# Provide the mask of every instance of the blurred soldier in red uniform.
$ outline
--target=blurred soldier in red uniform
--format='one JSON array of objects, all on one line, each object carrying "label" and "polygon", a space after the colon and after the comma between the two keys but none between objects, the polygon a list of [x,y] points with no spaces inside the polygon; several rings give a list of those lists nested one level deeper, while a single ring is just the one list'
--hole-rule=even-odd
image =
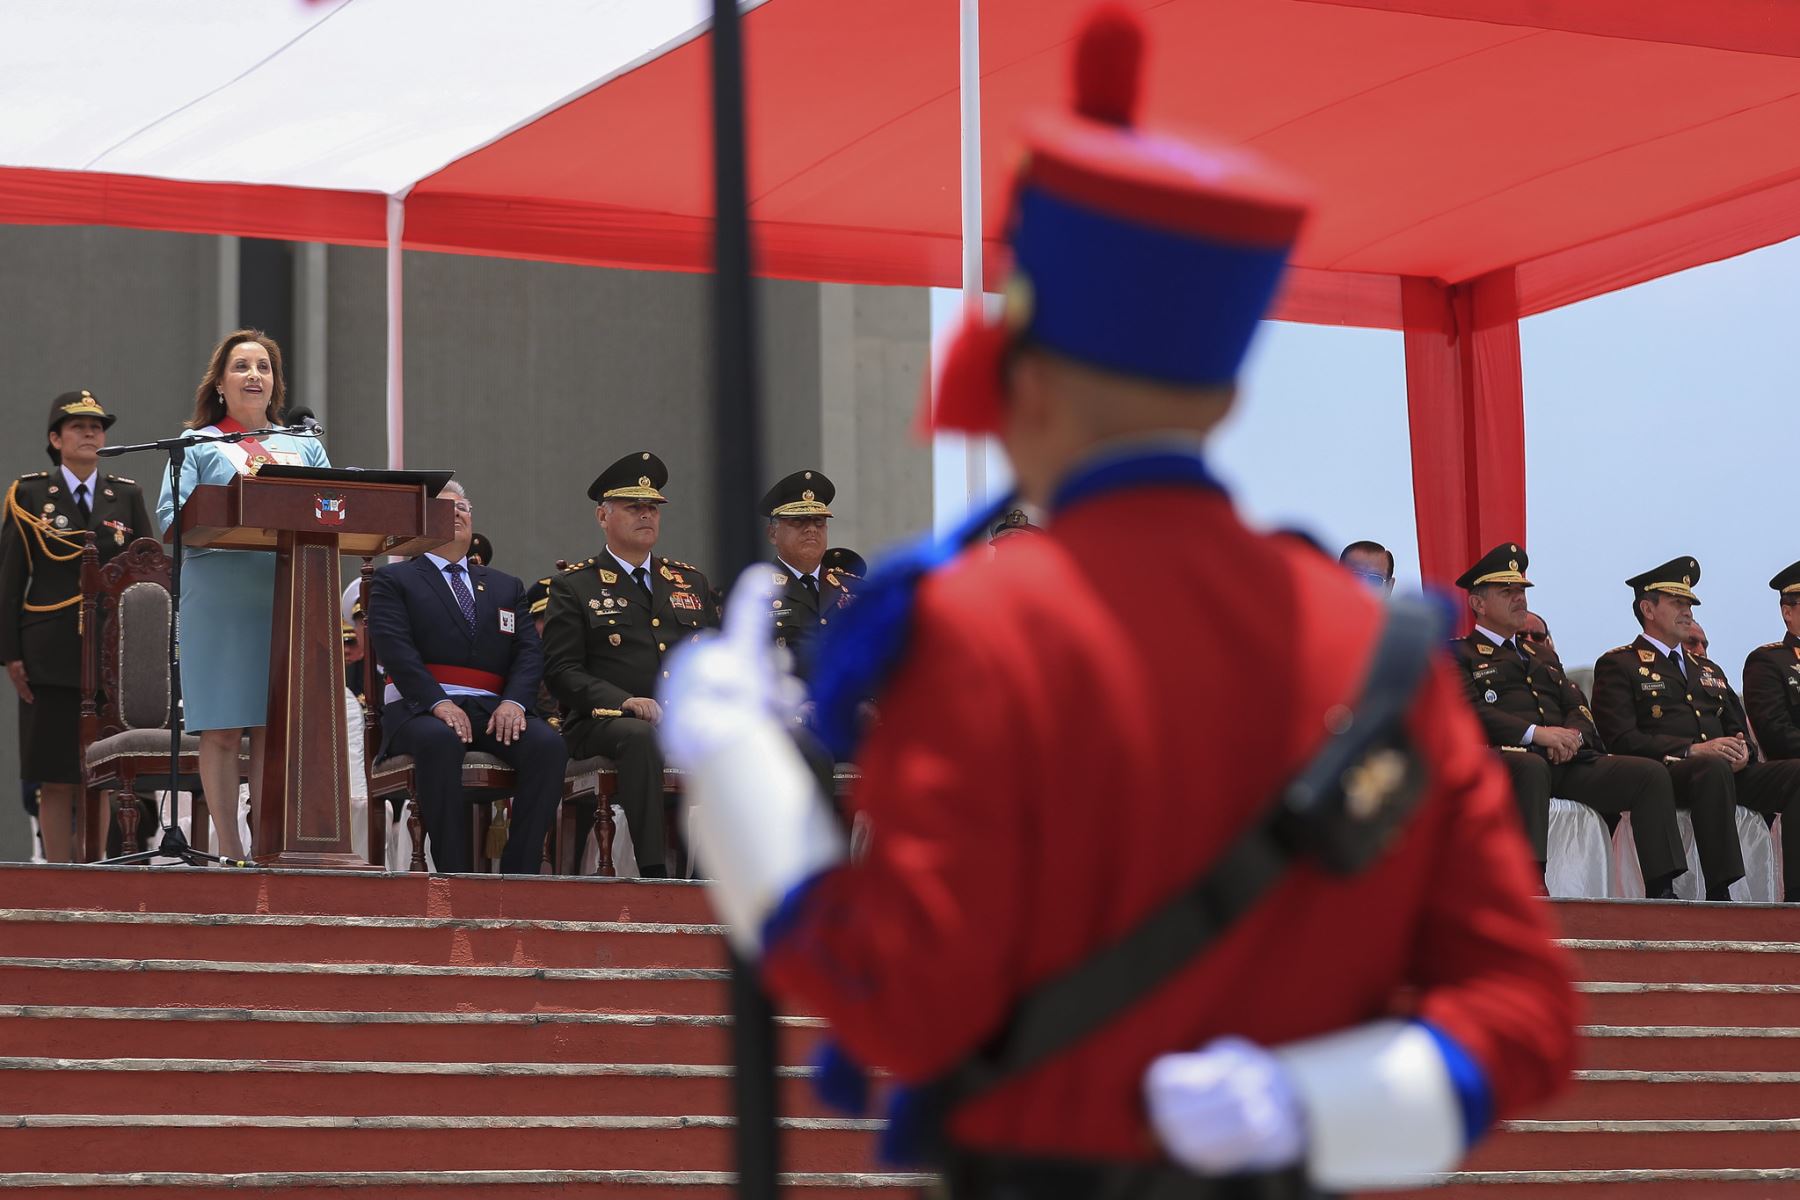
[{"label": "blurred soldier in red uniform", "polygon": [[[1078,49],[1077,111],[1033,126],[1010,213],[1013,271],[999,320],[967,317],[936,390],[935,426],[1002,436],[1025,500],[1047,513],[1044,532],[992,556],[978,545],[1011,499],[972,520],[960,539],[886,560],[828,642],[815,689],[826,736],[854,728],[845,700],[864,694],[855,664],[877,664],[881,719],[858,749],[857,838],[846,839],[781,729],[788,695],[753,617],[768,601],[733,596],[723,636],[689,649],[672,670],[663,735],[672,761],[689,768],[696,829],[721,915],[778,998],[825,1015],[849,1055],[909,1083],[969,1079],[966,1064],[1007,1061],[1013,1046],[1052,1046],[1028,1066],[949,1091],[935,1086],[949,1188],[960,1196],[1293,1196],[1414,1181],[1451,1168],[1487,1125],[1557,1091],[1573,1064],[1575,1004],[1508,790],[1449,664],[1426,656],[1394,707],[1411,766],[1373,757],[1343,776],[1349,813],[1375,819],[1397,773],[1422,767],[1423,785],[1380,853],[1349,871],[1257,836],[1299,772],[1355,723],[1392,619],[1382,600],[1299,539],[1267,537],[1246,527],[1203,459],[1201,441],[1232,407],[1235,375],[1304,217],[1294,190],[1250,153],[1133,129],[1138,32],[1133,16],[1109,9],[1090,23]],[[1045,1003],[1069,979],[1126,995],[1112,1018],[1070,1041]],[[1171,964],[1127,956],[1115,972],[1083,968],[1151,928],[1207,943]]]}]

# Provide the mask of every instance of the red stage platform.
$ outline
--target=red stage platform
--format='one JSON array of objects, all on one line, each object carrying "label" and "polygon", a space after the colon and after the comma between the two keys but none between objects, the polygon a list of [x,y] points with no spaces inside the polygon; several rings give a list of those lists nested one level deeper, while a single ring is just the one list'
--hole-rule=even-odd
[{"label": "red stage platform", "polygon": [[[701,888],[682,883],[307,872],[7,866],[0,877],[0,1188],[56,1188],[56,1196],[196,1196],[227,1188],[268,1190],[286,1199],[334,1194],[388,1197],[604,1195],[640,1200],[697,1200],[731,1193],[727,1010],[722,947]],[[1576,1090],[1489,1141],[1437,1197],[1458,1200],[1762,1197],[1800,1192],[1800,923],[1786,908],[1611,901],[1556,904],[1588,994],[1586,1055]],[[801,1076],[820,1023],[794,1014],[782,1018],[787,1167],[807,1200],[917,1191],[926,1178],[882,1171],[872,1159],[875,1126],[820,1110]]]}]

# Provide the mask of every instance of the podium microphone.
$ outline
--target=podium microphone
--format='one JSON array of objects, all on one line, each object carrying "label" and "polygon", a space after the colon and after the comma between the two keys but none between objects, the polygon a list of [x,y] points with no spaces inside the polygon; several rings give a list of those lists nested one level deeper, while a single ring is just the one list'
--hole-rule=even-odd
[{"label": "podium microphone", "polygon": [[286,424],[289,429],[314,434],[323,432],[322,426],[318,422],[312,409],[303,406],[291,410],[286,417]]}]

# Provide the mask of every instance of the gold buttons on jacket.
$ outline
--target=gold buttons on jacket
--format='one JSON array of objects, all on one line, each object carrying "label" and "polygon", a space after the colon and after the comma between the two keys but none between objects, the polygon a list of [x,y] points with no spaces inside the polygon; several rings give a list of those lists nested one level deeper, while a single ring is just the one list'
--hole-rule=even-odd
[{"label": "gold buttons on jacket", "polygon": [[653,618],[651,623],[653,627],[660,627],[660,618]]}]

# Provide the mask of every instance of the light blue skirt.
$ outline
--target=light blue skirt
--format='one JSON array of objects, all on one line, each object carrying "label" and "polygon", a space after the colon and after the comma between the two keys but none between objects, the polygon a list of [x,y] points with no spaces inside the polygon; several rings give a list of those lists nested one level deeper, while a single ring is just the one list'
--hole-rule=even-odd
[{"label": "light blue skirt", "polygon": [[179,656],[185,730],[190,733],[211,729],[262,727],[267,721],[275,554],[266,552],[215,550],[184,555],[182,566]]}]

